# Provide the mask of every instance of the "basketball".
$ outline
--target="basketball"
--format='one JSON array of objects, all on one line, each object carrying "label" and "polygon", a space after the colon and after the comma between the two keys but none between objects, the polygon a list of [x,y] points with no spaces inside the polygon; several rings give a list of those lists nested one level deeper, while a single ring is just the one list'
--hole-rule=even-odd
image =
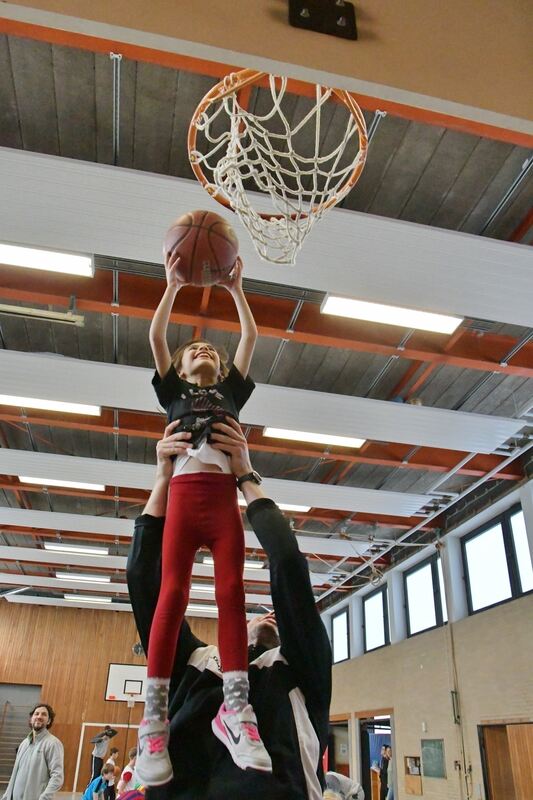
[{"label": "basketball", "polygon": [[165,253],[178,251],[180,256],[177,272],[180,279],[197,286],[207,286],[216,284],[227,278],[234,266],[238,253],[238,239],[232,227],[219,215],[211,211],[197,210],[185,214],[176,220],[169,229],[165,237],[164,244]]}]

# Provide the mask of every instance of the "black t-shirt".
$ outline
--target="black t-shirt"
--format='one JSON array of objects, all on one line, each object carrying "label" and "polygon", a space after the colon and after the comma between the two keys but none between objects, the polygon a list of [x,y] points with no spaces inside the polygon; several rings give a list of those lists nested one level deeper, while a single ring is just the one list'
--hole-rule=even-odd
[{"label": "black t-shirt", "polygon": [[[159,402],[167,412],[167,421],[183,420],[178,430],[187,429],[201,436],[202,432],[207,430],[212,422],[228,415],[238,420],[238,413],[249,398],[255,387],[254,381],[248,375],[245,379],[233,364],[226,378],[211,386],[202,387],[184,380],[178,376],[175,368],[172,364],[166,375],[162,378],[155,372],[152,382]],[[193,436],[193,442],[197,443],[197,436]]]}]

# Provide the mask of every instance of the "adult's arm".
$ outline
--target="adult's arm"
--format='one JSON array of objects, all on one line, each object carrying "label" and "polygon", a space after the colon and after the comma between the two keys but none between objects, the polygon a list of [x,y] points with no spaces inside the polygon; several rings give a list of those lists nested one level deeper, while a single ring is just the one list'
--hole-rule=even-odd
[{"label": "adult's arm", "polygon": [[[317,712],[323,716],[329,708],[331,692],[331,650],[327,634],[316,607],[306,560],[299,550],[296,538],[286,518],[271,499],[266,498],[260,486],[251,481],[242,484],[242,491],[248,506],[247,514],[254,530],[269,560],[271,591],[281,643],[281,651],[295,674],[308,704],[314,705]],[[251,464],[245,437],[239,425],[233,420],[227,417],[227,424],[218,423],[213,426],[213,447],[229,453],[232,470],[237,478],[251,472]]]},{"label": "adult's arm", "polygon": [[297,677],[298,684],[305,696],[307,704],[312,703],[319,708],[329,708],[331,693],[331,670],[332,658],[329,640],[316,606],[306,559],[299,550],[296,538],[286,518],[270,498],[257,498],[248,505],[247,516],[268,558],[270,571],[271,592],[281,644],[281,652]]},{"label": "adult's arm", "polygon": [[46,760],[49,772],[49,780],[47,785],[41,794],[38,800],[52,800],[54,793],[58,791],[62,788],[64,781],[64,750],[62,742],[59,739],[55,738],[46,743]]}]

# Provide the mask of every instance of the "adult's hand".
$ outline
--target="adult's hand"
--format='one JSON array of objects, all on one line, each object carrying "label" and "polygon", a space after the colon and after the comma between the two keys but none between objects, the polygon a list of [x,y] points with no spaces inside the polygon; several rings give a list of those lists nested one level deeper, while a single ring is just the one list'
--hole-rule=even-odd
[{"label": "adult's hand", "polygon": [[227,423],[218,422],[214,423],[212,427],[213,431],[211,437],[213,448],[229,454],[230,464],[230,468],[235,476],[239,477],[252,471],[247,442],[240,425],[232,417],[226,417]]},{"label": "adult's hand", "polygon": [[190,445],[191,433],[182,431],[174,432],[182,420],[177,419],[166,426],[162,439],[157,442],[156,449],[157,463],[156,478],[163,478],[169,481],[172,475],[173,467],[172,456],[178,456],[185,455],[187,449]]}]

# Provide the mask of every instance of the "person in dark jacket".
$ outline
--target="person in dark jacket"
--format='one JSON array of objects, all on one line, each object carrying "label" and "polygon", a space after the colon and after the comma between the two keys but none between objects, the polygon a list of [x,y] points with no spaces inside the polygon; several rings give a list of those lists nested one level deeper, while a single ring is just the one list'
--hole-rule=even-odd
[{"label": "person in dark jacket", "polygon": [[[256,712],[265,745],[272,759],[273,772],[243,771],[234,764],[228,751],[212,733],[211,721],[222,700],[222,678],[218,648],[207,645],[193,635],[186,620],[182,623],[171,678],[169,700],[170,737],[169,752],[175,776],[170,784],[147,789],[147,800],[281,800],[320,800],[324,783],[322,756],[327,745],[331,686],[331,649],[325,629],[316,608],[307,565],[288,522],[271,499],[266,498],[251,467],[246,440],[237,422],[227,417],[227,423],[214,424],[213,446],[229,454],[231,467],[248,504],[248,518],[269,560],[271,591],[274,613],[252,620],[249,626],[249,661],[250,699]],[[157,448],[158,463],[154,488],[143,514],[137,519],[127,569],[129,592],[141,641],[146,652],[160,584],[161,544],[168,484],[172,472],[171,457],[182,453],[188,445],[182,433],[173,433],[170,425]]]}]

